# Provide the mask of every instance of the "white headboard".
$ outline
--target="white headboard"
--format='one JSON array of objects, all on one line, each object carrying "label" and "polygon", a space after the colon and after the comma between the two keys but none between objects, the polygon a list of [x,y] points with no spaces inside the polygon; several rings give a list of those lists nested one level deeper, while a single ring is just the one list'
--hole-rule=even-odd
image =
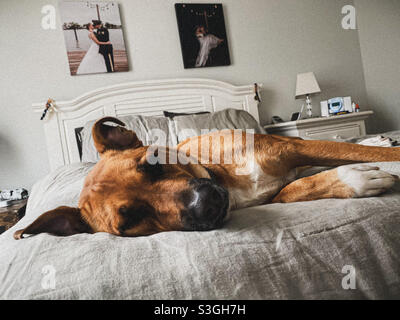
[{"label": "white headboard", "polygon": [[[143,115],[162,115],[164,111],[181,112],[216,111],[228,108],[234,108],[248,111],[259,122],[258,103],[255,99],[254,85],[236,86],[220,81],[205,79],[192,79],[185,78],[179,79],[132,82],[109,86],[94,90],[68,101],[55,101],[55,110],[51,109],[43,122],[51,170],[63,165],[81,161],[76,141],[75,128],[83,127],[86,122],[106,116]],[[33,110],[39,113],[43,112],[45,102],[33,103]]]}]

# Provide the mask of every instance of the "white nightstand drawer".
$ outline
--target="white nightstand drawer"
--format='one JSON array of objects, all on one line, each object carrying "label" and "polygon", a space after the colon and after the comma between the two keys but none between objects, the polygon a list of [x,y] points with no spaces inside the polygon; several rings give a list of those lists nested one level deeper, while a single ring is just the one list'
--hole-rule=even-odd
[{"label": "white nightstand drawer", "polygon": [[351,124],[333,127],[321,127],[305,130],[305,135],[303,136],[307,139],[326,140],[340,140],[349,138],[362,135],[362,129],[360,125],[356,123]]},{"label": "white nightstand drawer", "polygon": [[366,135],[365,120],[374,113],[371,111],[362,111],[364,112],[359,112],[342,115],[320,118],[312,118],[274,124],[263,126],[269,134],[275,134],[285,136],[296,136],[304,139],[327,140],[335,140],[340,141],[344,139]]}]

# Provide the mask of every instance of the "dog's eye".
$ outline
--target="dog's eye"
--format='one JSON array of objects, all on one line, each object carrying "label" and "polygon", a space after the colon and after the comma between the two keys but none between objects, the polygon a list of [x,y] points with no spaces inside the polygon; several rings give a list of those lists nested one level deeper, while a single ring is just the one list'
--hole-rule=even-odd
[{"label": "dog's eye", "polygon": [[135,207],[120,206],[119,211],[123,218],[123,222],[119,228],[121,232],[121,230],[126,230],[140,223],[142,220],[150,215],[151,211],[147,206],[141,205],[143,206]]},{"label": "dog's eye", "polygon": [[160,163],[152,164],[151,164],[146,161],[143,163],[138,165],[137,168],[138,171],[144,174],[149,178],[151,182],[154,182],[160,179],[163,175],[163,168],[161,164]]}]

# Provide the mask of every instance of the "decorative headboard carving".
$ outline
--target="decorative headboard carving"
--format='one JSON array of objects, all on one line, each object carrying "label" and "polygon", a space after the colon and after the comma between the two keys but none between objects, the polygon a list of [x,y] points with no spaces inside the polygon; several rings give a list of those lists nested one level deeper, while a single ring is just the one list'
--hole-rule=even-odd
[{"label": "decorative headboard carving", "polygon": [[[84,126],[86,122],[106,116],[143,115],[162,115],[164,110],[175,112],[188,112],[209,111],[213,112],[227,108],[234,108],[248,111],[259,122],[258,103],[255,99],[254,84],[243,86],[236,86],[220,81],[205,79],[184,79],[156,80],[124,83],[105,87],[91,91],[69,101],[55,101],[55,110],[51,110],[43,122],[48,153],[51,169],[67,164],[80,161],[79,151],[77,146],[75,129]],[[43,112],[43,103],[36,103],[32,105],[34,111],[39,113]]]}]

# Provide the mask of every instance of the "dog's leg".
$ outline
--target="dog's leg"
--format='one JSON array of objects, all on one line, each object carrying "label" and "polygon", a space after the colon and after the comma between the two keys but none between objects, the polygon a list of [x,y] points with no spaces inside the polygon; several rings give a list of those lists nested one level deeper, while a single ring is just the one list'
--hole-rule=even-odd
[{"label": "dog's leg", "polygon": [[[297,167],[310,165],[319,166],[335,166],[354,163],[367,162],[394,161],[400,161],[400,148],[393,148],[366,146],[355,144],[339,142],[311,140],[292,139],[286,140],[282,140],[278,143],[273,144],[278,147],[272,148],[274,153],[278,155],[283,163],[291,167]],[[271,138],[268,138],[268,136],[256,135],[255,146],[259,154],[268,153],[268,150],[264,151],[265,147]],[[272,137],[277,141],[277,137]]]},{"label": "dog's leg", "polygon": [[307,165],[331,165],[335,166],[337,165],[361,162],[397,161],[400,161],[400,148],[375,147],[371,146],[366,146],[348,143],[344,143],[328,141],[297,140],[292,142],[296,148],[296,152],[301,156]]},{"label": "dog's leg", "polygon": [[281,202],[285,203],[290,202],[307,201],[330,198],[351,198],[375,196],[384,192],[392,186],[398,178],[384,171],[380,171],[378,167],[374,167],[363,164],[355,164],[338,167],[334,169],[322,172],[315,175],[297,180],[291,183],[281,190],[278,195],[273,198],[272,203],[277,203]]}]

